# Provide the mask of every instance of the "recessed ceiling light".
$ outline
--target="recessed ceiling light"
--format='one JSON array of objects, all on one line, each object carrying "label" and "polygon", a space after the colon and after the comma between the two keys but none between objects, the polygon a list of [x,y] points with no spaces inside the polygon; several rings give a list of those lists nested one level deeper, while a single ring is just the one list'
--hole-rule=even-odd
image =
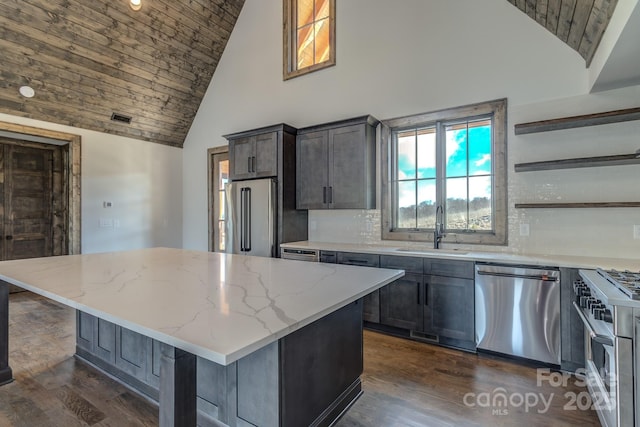
[{"label": "recessed ceiling light", "polygon": [[32,87],[28,86],[21,86],[19,89],[20,94],[25,97],[27,98],[31,98],[34,97],[35,93],[34,89]]},{"label": "recessed ceiling light", "polygon": [[137,11],[141,9],[141,0],[130,0],[130,7],[135,11]]}]

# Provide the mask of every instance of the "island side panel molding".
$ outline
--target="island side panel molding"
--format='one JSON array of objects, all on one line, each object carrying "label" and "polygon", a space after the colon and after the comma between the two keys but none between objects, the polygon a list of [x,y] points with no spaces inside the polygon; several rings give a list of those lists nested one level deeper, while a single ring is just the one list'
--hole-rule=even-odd
[{"label": "island side panel molding", "polygon": [[0,385],[3,385],[13,381],[12,371],[9,365],[8,351],[9,319],[9,284],[0,280]]},{"label": "island side panel molding", "polygon": [[345,409],[360,395],[361,388],[360,377],[363,371],[362,316],[363,299],[360,299],[289,335],[280,340],[281,401],[281,426],[328,425]]},{"label": "island side panel molding", "polygon": [[168,345],[161,345],[160,385],[159,400],[159,427],[168,427],[196,426],[197,422],[196,395],[196,356],[192,354]]}]

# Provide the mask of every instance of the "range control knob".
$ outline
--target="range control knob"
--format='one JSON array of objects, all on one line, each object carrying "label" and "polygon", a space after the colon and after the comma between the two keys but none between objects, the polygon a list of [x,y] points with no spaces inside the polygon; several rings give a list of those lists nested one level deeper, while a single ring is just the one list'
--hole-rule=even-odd
[{"label": "range control knob", "polygon": [[598,320],[602,320],[608,323],[613,323],[613,319],[611,311],[607,309],[605,309],[602,311],[601,318]]},{"label": "range control knob", "polygon": [[593,309],[592,312],[595,319],[600,320],[601,320],[602,315],[603,311],[603,309],[598,307],[598,308]]}]

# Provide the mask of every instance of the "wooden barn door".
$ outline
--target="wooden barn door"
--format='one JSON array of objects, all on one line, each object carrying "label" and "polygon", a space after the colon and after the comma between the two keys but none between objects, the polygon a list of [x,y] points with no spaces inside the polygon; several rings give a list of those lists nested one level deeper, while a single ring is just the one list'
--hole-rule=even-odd
[{"label": "wooden barn door", "polygon": [[53,179],[53,151],[16,145],[3,144],[2,159],[0,163],[3,190],[2,195],[2,234],[0,256],[5,260],[50,256],[53,255],[53,222],[52,209],[53,199],[52,195]]}]

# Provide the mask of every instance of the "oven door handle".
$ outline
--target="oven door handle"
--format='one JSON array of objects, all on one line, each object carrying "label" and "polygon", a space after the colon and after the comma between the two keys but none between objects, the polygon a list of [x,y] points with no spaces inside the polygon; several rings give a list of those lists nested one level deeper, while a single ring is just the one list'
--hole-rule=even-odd
[{"label": "oven door handle", "polygon": [[584,325],[587,329],[591,338],[596,342],[608,346],[613,346],[614,342],[612,338],[608,336],[604,335],[596,334],[594,331],[585,315],[582,312],[581,308],[577,305],[575,301],[572,303]]}]

